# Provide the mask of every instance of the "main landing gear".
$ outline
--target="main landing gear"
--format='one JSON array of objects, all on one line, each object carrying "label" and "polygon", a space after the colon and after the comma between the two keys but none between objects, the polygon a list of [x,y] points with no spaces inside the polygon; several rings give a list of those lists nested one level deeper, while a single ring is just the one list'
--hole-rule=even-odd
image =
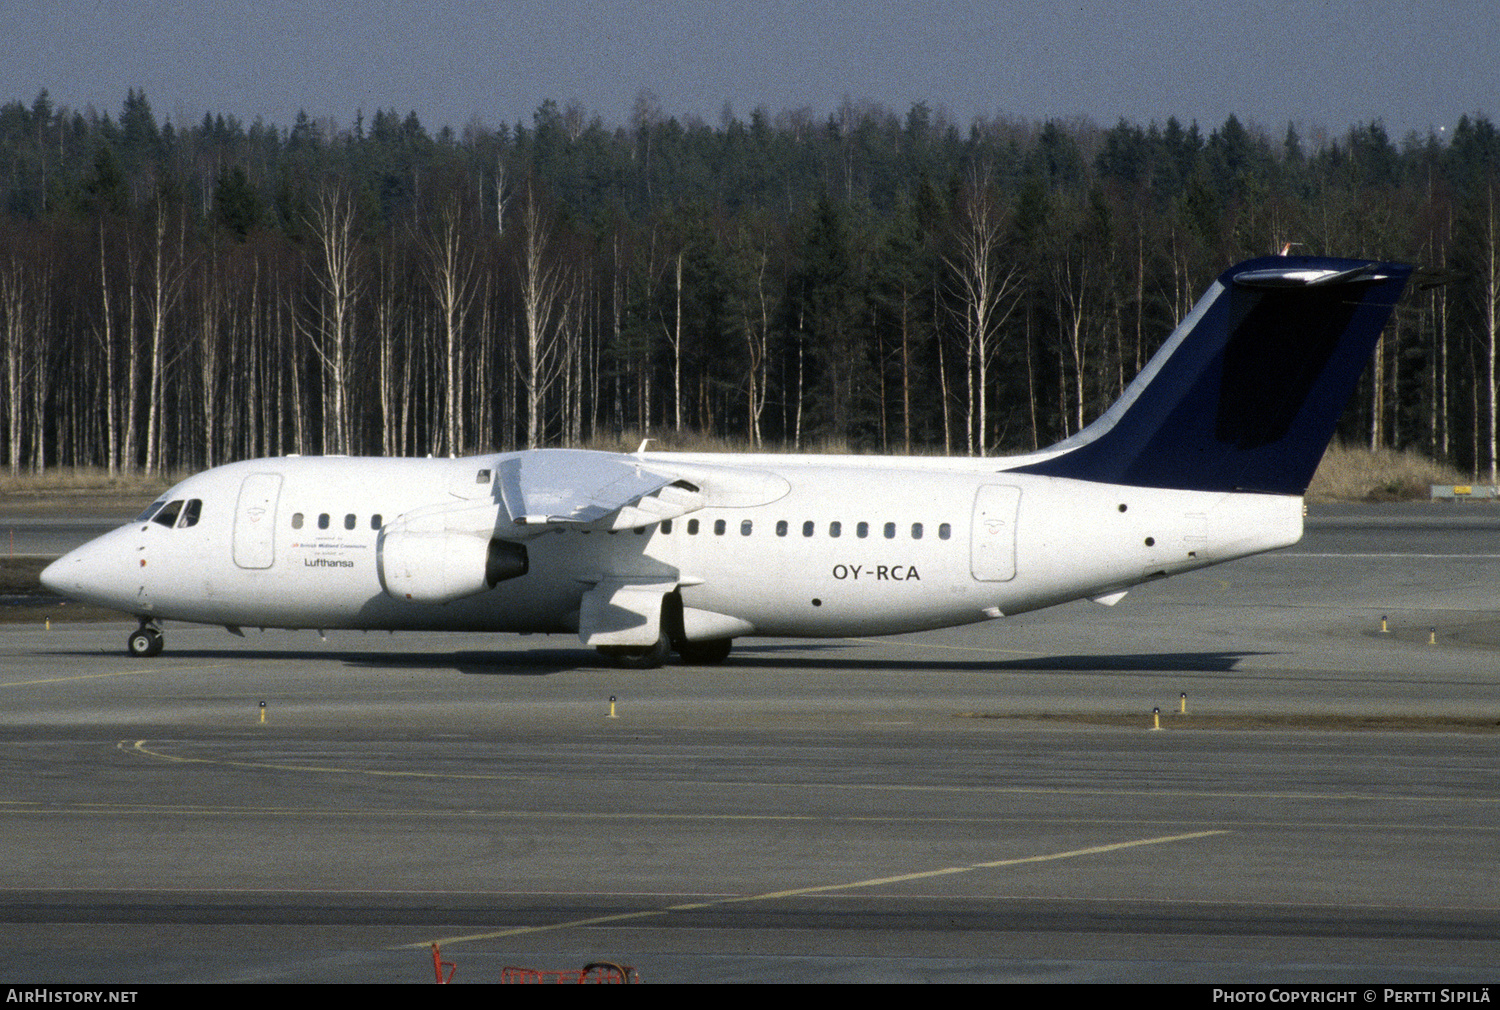
[{"label": "main landing gear", "polygon": [[729,655],[732,647],[732,639],[727,638],[702,641],[671,640],[665,634],[652,646],[600,646],[597,650],[615,666],[628,669],[654,669],[663,665],[674,650],[684,663],[690,665],[716,665],[723,662]]},{"label": "main landing gear", "polygon": [[669,639],[664,635],[652,646],[599,646],[598,651],[614,665],[626,669],[655,669],[663,665],[671,652]]},{"label": "main landing gear", "polygon": [[159,655],[164,650],[164,638],[160,629],[146,619],[142,619],[139,629],[130,636],[127,646],[129,652],[132,656],[145,658]]},{"label": "main landing gear", "polygon": [[700,641],[681,641],[674,643],[674,648],[683,662],[692,665],[717,665],[726,660],[732,650],[732,639],[725,638]]}]

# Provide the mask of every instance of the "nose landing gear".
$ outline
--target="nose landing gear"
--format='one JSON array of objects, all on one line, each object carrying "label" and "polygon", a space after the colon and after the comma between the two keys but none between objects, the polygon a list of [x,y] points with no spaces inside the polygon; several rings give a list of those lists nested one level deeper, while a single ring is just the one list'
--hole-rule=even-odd
[{"label": "nose landing gear", "polygon": [[127,646],[130,655],[137,657],[153,657],[160,654],[164,648],[164,640],[162,632],[153,624],[142,618],[140,628],[130,636]]}]

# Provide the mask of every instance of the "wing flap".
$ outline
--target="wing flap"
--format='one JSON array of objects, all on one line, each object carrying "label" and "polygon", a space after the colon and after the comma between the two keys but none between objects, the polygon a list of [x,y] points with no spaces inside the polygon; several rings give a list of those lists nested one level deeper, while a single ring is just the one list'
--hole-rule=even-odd
[{"label": "wing flap", "polygon": [[656,644],[662,634],[661,619],[664,597],[676,587],[676,580],[647,581],[605,578],[593,589],[582,595],[579,616],[579,638],[585,646],[650,646]]}]

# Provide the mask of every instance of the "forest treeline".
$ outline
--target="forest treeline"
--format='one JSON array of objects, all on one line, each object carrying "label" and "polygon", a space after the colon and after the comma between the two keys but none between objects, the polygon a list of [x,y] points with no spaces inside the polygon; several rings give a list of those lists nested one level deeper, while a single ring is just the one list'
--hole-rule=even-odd
[{"label": "forest treeline", "polygon": [[1231,117],[1205,135],[1197,125],[979,119],[963,127],[920,103],[903,113],[848,101],[833,115],[724,111],[717,125],[669,116],[643,91],[626,126],[547,101],[527,124],[428,131],[415,116],[380,109],[346,127],[300,115],[289,128],[214,114],[191,126],[157,120],[144,93],[130,92],[117,116],[54,106],[46,93],[0,107],[0,333],[4,362],[0,455],[11,472],[75,465],[158,472],[281,453],[450,454],[696,431],[759,446],[845,446],[854,451],[986,454],[1032,449],[1077,431],[1113,400],[1217,274],[1238,260],[1279,250],[1412,261],[1441,284],[1414,286],[1393,319],[1340,430],[1346,440],[1422,451],[1479,475],[1494,474],[1497,309],[1500,305],[1500,136],[1486,118],[1464,118],[1451,133],[1391,139],[1378,121],[1324,136],[1268,135]]}]

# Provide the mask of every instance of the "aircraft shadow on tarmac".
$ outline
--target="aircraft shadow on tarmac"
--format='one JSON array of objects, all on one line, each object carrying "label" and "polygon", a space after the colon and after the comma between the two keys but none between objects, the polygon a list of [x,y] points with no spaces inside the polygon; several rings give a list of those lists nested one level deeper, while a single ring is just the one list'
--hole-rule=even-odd
[{"label": "aircraft shadow on tarmac", "polygon": [[[936,658],[887,659],[847,658],[832,656],[804,657],[795,661],[798,666],[824,669],[916,671],[1072,672],[1080,673],[1177,672],[1225,672],[1233,670],[1242,659],[1267,653],[1244,651],[1200,652],[1038,656],[1000,660]],[[727,663],[744,668],[767,668],[787,665],[785,661],[769,656],[757,655],[758,649],[752,646],[742,652],[738,649]]]},{"label": "aircraft shadow on tarmac", "polygon": [[[672,662],[668,668],[726,671],[798,668],[836,671],[941,672],[945,671],[1013,673],[1024,672],[1129,674],[1134,673],[1230,672],[1241,660],[1270,653],[1247,651],[1160,652],[1121,654],[1036,656],[1000,660],[953,658],[949,655],[918,656],[921,646],[913,647],[913,656],[902,660],[840,654],[861,644],[832,641],[738,646],[730,658],[717,667],[693,667]],[[433,652],[417,653],[287,649],[253,650],[173,649],[169,658],[205,661],[264,662],[341,662],[350,667],[372,670],[430,670],[450,668],[469,676],[535,677],[591,669],[618,672],[617,668],[591,650],[576,648],[545,648],[532,650]],[[98,653],[58,651],[52,656],[94,656]]]}]

